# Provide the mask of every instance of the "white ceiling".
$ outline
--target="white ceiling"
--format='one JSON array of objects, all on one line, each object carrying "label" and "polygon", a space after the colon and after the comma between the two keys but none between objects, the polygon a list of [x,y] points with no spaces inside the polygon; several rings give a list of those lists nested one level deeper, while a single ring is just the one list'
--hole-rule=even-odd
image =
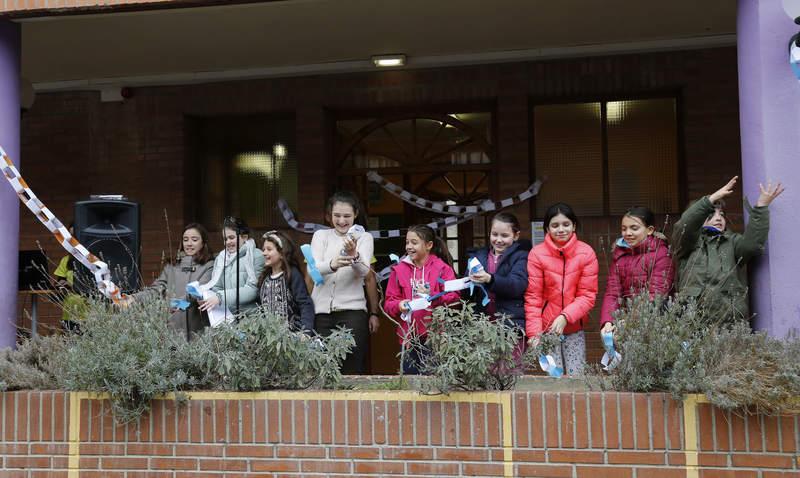
[{"label": "white ceiling", "polygon": [[408,55],[411,67],[556,56],[573,52],[589,54],[730,44],[736,29],[736,1],[730,0],[309,0],[288,0],[265,3],[110,14],[21,19],[23,39],[23,75],[36,84],[71,85],[109,83],[120,79],[150,83],[214,78],[303,74],[367,68],[370,55],[401,52]]}]

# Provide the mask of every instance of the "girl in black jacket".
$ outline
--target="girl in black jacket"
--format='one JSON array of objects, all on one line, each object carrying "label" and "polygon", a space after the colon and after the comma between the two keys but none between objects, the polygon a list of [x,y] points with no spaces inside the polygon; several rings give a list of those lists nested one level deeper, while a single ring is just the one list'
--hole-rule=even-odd
[{"label": "girl in black jacket", "polygon": [[299,265],[296,253],[297,249],[291,238],[279,231],[270,231],[263,235],[264,243],[262,249],[265,262],[265,268],[258,282],[260,304],[265,311],[286,317],[294,329],[303,331],[309,334],[313,332],[315,315],[313,303],[308,293],[303,272]]},{"label": "girl in black jacket", "polygon": [[512,213],[502,212],[493,217],[489,238],[489,245],[476,251],[472,255],[482,264],[483,270],[469,276],[474,283],[484,285],[489,293],[490,301],[485,307],[480,306],[484,294],[476,287],[471,298],[479,304],[479,309],[490,315],[498,314],[506,317],[520,330],[521,344],[520,354],[524,349],[524,332],[525,326],[524,295],[528,282],[527,259],[531,246],[529,241],[520,239],[520,223]]}]

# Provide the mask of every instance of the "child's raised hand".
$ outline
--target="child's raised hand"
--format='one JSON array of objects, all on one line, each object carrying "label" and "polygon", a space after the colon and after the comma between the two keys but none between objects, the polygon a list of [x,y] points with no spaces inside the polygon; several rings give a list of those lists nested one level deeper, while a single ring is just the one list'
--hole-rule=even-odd
[{"label": "child's raised hand", "polygon": [[607,333],[612,332],[616,329],[613,322],[606,322],[603,326],[601,330],[601,333]]},{"label": "child's raised hand", "polygon": [[718,190],[709,196],[709,200],[714,203],[732,194],[738,180],[738,176],[734,176],[728,183]]},{"label": "child's raised hand", "polygon": [[779,196],[786,188],[779,182],[774,185],[769,180],[766,187],[761,183],[759,183],[760,193],[759,197],[756,204],[757,207],[762,207],[769,206],[773,200]]}]

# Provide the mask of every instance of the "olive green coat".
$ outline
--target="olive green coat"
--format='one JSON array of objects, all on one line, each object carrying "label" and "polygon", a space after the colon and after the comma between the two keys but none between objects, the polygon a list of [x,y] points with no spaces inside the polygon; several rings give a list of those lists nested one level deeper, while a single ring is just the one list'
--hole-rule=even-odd
[{"label": "olive green coat", "polygon": [[714,207],[707,196],[692,204],[673,227],[673,254],[678,266],[677,290],[681,294],[697,298],[708,314],[728,323],[736,319],[749,319],[748,288],[746,265],[753,258],[763,253],[768,235],[769,223],[769,207],[751,207],[745,204],[749,212],[749,220],[743,235],[726,229],[723,233],[714,235],[703,230],[703,225],[706,219],[714,213]]}]

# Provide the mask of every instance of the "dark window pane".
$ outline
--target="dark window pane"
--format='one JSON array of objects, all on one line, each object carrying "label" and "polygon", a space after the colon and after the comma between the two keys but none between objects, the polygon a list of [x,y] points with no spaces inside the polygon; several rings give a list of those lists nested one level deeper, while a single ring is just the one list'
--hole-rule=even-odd
[{"label": "dark window pane", "polygon": [[295,156],[295,128],[293,119],[256,116],[200,119],[199,137],[194,139],[199,157],[193,163],[200,167],[198,189],[199,217],[212,230],[216,230],[226,215],[236,215],[245,219],[251,227],[261,229],[287,226],[276,207],[277,200],[282,197],[294,208],[297,202],[297,162]]},{"label": "dark window pane", "polygon": [[674,98],[654,99],[611,102],[607,103],[609,184],[610,215],[623,214],[631,206],[647,206],[656,213],[678,212],[678,185],[677,130]]},{"label": "dark window pane", "polygon": [[547,177],[547,181],[536,198],[536,216],[542,217],[548,206],[556,202],[567,202],[573,207],[578,215],[603,215],[603,177],[600,103],[581,103],[579,104],[562,104],[537,106],[534,111],[535,173],[538,178]]}]

